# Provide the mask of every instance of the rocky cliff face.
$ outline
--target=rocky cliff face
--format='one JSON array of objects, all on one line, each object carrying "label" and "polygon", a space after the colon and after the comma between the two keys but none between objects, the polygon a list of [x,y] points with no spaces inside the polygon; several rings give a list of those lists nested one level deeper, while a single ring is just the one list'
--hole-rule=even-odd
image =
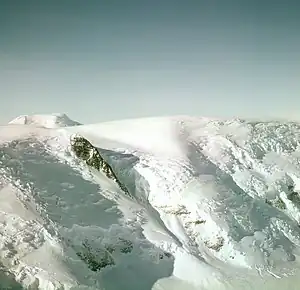
[{"label": "rocky cliff face", "polygon": [[117,183],[120,188],[128,195],[130,195],[129,191],[123,183],[118,179],[111,166],[107,162],[101,155],[96,147],[91,144],[88,140],[81,136],[77,135],[71,138],[71,148],[77,157],[85,162],[89,166],[97,170],[102,172],[110,179]]}]

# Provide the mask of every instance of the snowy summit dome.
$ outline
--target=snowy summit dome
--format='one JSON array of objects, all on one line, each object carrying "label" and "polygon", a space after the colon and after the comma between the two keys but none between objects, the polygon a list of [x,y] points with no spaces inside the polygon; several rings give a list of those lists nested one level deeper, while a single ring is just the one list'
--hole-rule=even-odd
[{"label": "snowy summit dome", "polygon": [[38,115],[22,115],[16,118],[9,122],[9,124],[28,125],[35,125],[39,127],[50,128],[76,126],[81,124],[77,122],[72,120],[65,114],[52,114],[48,115],[44,114],[40,114]]}]

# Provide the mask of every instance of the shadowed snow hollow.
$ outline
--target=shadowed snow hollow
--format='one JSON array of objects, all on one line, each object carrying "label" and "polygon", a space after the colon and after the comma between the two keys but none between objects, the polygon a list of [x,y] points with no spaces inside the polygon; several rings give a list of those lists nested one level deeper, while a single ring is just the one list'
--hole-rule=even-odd
[{"label": "shadowed snow hollow", "polygon": [[[73,287],[91,287],[95,289],[161,290],[166,289],[298,289],[299,282],[300,212],[300,198],[298,192],[300,188],[300,127],[299,123],[267,122],[257,122],[241,120],[222,120],[186,117],[186,116],[129,120],[81,126],[64,115],[36,115],[17,118],[10,125],[0,128],[1,139],[0,158],[1,180],[1,204],[0,249],[3,272],[8,282],[40,289],[69,289]],[[69,141],[75,134],[79,134],[88,140],[112,169],[118,180],[126,186],[131,195],[126,194],[115,182],[100,171],[90,168],[73,154]]]}]

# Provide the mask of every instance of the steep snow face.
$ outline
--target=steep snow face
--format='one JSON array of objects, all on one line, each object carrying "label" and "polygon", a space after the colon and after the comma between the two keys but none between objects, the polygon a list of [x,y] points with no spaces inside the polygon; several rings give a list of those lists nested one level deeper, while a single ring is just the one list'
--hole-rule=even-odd
[{"label": "steep snow face", "polygon": [[[89,286],[98,289],[176,289],[298,289],[299,282],[300,210],[300,198],[298,194],[300,187],[300,125],[296,123],[258,122],[239,120],[221,120],[181,116],[177,117],[139,119],[80,126],[48,129],[32,126],[3,127],[0,131],[2,137],[0,166],[4,193],[2,197],[11,196],[1,208],[3,224],[0,228],[2,241],[1,257],[6,257],[4,266],[17,283],[42,289],[68,289],[72,286]],[[130,197],[102,173],[89,169],[73,155],[70,149],[70,138],[77,132],[92,143],[111,166],[117,176],[130,192]],[[93,270],[105,256],[106,265]],[[13,242],[13,233],[18,233],[18,242]],[[39,262],[40,252],[44,261],[53,261],[48,263]],[[44,116],[42,124],[47,124],[48,117]],[[12,223],[12,216],[18,222]]]},{"label": "steep snow face", "polygon": [[50,115],[22,115],[12,120],[9,124],[28,125],[33,125],[41,127],[50,128],[73,126],[79,125],[81,124],[77,122],[72,120],[65,114],[54,114]]},{"label": "steep snow face", "polygon": [[[137,198],[145,199],[158,211],[163,222],[171,233],[178,239],[187,253],[213,267],[224,267],[230,276],[230,266],[234,269],[239,268],[256,272],[260,275],[271,275],[282,278],[286,273],[281,270],[298,268],[298,257],[300,241],[299,220],[300,197],[298,193],[300,168],[299,159],[300,125],[296,123],[262,122],[249,122],[237,119],[224,121],[185,117],[167,118],[149,119],[107,123],[80,127],[78,131],[99,147],[109,148],[109,143],[116,148],[123,148],[125,153],[135,155],[138,159],[131,173],[125,173],[124,180],[131,180],[130,176],[139,174],[146,182],[143,190],[136,190]],[[111,165],[117,169],[123,168],[118,175],[122,176],[124,169],[121,160],[111,160]],[[179,278],[190,280],[186,275],[175,267],[175,273]],[[152,243],[161,243],[152,239]]]}]

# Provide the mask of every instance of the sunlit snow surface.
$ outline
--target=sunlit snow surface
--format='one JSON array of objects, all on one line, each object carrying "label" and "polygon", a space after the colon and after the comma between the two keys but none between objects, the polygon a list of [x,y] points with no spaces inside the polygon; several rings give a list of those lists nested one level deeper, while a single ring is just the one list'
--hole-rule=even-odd
[{"label": "sunlit snow surface", "polygon": [[[51,115],[21,116],[0,129],[0,289],[12,288],[51,289],[153,290],[222,289],[300,289],[299,257],[300,253],[300,200],[297,193],[300,189],[300,124],[294,123],[207,119],[182,116],[121,121],[89,125],[80,125],[63,114]],[[90,170],[70,153],[70,136],[81,134],[96,146],[112,167],[118,177],[129,189],[132,197],[125,195],[114,182],[108,179],[101,173]],[[109,245],[117,248],[121,240],[130,241],[131,252],[114,251],[113,256],[115,263],[95,272],[76,254],[86,242],[95,253]],[[280,207],[267,201],[281,200]],[[292,189],[294,198],[289,198]]]}]

